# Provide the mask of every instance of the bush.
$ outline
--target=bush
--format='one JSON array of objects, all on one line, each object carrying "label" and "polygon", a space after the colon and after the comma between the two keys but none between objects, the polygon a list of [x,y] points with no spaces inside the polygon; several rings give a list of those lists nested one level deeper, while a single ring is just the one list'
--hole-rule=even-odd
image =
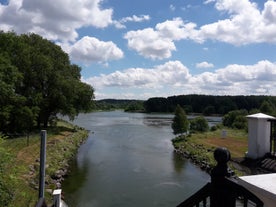
[{"label": "bush", "polygon": [[198,116],[200,117],[197,117],[192,120],[191,121],[190,126],[190,130],[192,131],[205,132],[209,130],[209,128],[208,121],[202,116]]},{"label": "bush", "polygon": [[213,131],[215,131],[219,128],[215,125],[213,126],[212,126],[210,130]]},{"label": "bush", "polygon": [[176,138],[172,139],[172,143],[174,144],[180,142],[187,140],[186,139],[185,135],[180,135],[182,136],[174,137]]},{"label": "bush", "polygon": [[4,206],[9,206],[10,201],[12,200],[13,194],[11,190],[12,182],[11,176],[8,176],[6,172],[7,172],[8,168],[8,163],[10,162],[11,156],[4,147],[1,146],[1,145],[3,142],[3,136],[0,134],[0,204]]},{"label": "bush", "polygon": [[246,110],[233,110],[235,111],[231,111],[224,116],[222,122],[224,126],[232,128],[242,129],[246,127],[247,121],[245,117],[248,114]]},{"label": "bush", "polygon": [[247,120],[245,116],[240,115],[236,117],[232,125],[233,128],[240,129],[246,129],[247,127]]}]

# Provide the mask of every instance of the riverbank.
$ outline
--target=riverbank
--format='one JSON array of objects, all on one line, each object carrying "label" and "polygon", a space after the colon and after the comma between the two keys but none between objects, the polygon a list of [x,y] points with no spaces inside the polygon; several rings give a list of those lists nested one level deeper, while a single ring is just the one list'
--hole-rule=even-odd
[{"label": "riverbank", "polygon": [[228,129],[219,129],[215,131],[211,131],[203,133],[197,133],[190,135],[187,137],[181,136],[176,138],[172,140],[173,145],[176,153],[191,161],[198,166],[203,170],[210,173],[211,169],[216,165],[213,155],[214,150],[218,147],[226,147],[230,151],[231,155],[231,159],[228,164],[231,169],[235,171],[235,174],[239,176],[246,175],[262,173],[259,167],[260,160],[251,160],[245,159],[245,153],[247,150],[248,141],[247,134],[244,130],[236,130],[226,128]]},{"label": "riverbank", "polygon": [[[29,137],[21,137],[7,140],[1,145],[6,148],[9,153],[11,158],[7,166],[6,174],[13,177],[10,191],[11,199],[8,206],[34,206],[37,201],[39,182],[39,162],[40,140],[39,131]],[[46,165],[45,188],[45,196],[48,203],[52,202],[51,194],[54,189],[61,188],[62,182],[67,175],[70,161],[76,154],[80,145],[85,141],[88,136],[88,131],[82,128],[73,125],[64,121],[58,121],[57,127],[51,127],[47,130]]]}]

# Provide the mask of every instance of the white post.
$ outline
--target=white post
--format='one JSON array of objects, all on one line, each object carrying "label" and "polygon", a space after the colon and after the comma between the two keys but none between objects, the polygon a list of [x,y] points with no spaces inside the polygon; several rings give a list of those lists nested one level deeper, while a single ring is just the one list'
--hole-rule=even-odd
[{"label": "white post", "polygon": [[62,190],[60,189],[56,189],[55,191],[54,189],[53,196],[53,207],[61,207],[61,194]]}]

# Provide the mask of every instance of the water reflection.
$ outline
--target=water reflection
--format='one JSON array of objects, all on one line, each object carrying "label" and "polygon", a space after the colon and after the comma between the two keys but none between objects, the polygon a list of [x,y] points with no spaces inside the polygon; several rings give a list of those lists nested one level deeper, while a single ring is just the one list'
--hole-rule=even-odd
[{"label": "water reflection", "polygon": [[165,117],[151,116],[145,116],[143,122],[146,125],[155,127],[159,127],[161,128],[163,126],[171,126],[172,120],[172,116]]},{"label": "water reflection", "polygon": [[175,172],[180,173],[184,170],[184,167],[187,160],[182,157],[174,151],[173,154],[173,161]]},{"label": "water reflection", "polygon": [[70,171],[69,175],[62,184],[63,188],[67,190],[66,191],[64,194],[65,200],[70,201],[70,207],[77,206],[78,202],[78,195],[77,197],[75,193],[77,193],[78,189],[85,184],[86,178],[88,174],[88,162],[83,163],[82,166],[79,166],[77,159],[73,159],[70,163]]},{"label": "water reflection", "polygon": [[65,200],[70,206],[91,207],[103,207],[116,206],[120,207],[161,206],[175,206],[179,203],[192,192],[196,190],[205,183],[209,176],[193,165],[189,161],[183,160],[175,154],[170,140],[174,137],[170,124],[173,115],[158,115],[131,113],[125,113],[121,111],[113,112],[99,112],[88,114],[81,114],[75,123],[94,132],[80,149],[78,155],[77,163],[72,175],[66,181],[66,185],[62,185],[66,196]]}]

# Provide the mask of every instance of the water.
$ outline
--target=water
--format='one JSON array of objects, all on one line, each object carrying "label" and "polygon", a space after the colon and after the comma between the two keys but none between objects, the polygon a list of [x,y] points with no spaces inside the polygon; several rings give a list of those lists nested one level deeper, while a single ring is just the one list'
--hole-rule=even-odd
[{"label": "water", "polygon": [[174,154],[173,147],[170,140],[174,137],[170,126],[172,115],[162,115],[158,114],[154,115],[135,113],[125,113],[121,111],[115,111],[111,112],[99,112],[87,114],[82,114],[74,121],[77,124],[91,131],[86,143],[81,146],[75,161],[72,164],[72,173],[63,184],[63,189],[65,196],[65,200],[70,207],[127,207],[168,206],[175,206],[180,203],[199,189],[211,179],[207,174],[186,160],[181,159],[178,155]]}]

